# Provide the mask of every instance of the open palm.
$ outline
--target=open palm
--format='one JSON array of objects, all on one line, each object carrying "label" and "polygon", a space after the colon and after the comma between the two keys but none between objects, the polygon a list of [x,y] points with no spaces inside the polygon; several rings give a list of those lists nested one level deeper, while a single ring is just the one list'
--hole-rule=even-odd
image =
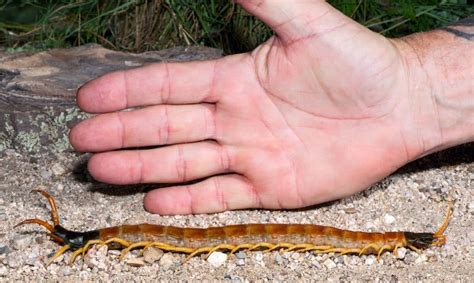
[{"label": "open palm", "polygon": [[[145,208],[151,212],[165,214],[205,213],[244,208],[298,208],[339,198],[361,190],[423,153],[423,146],[411,118],[416,109],[413,105],[420,98],[408,96],[411,90],[406,66],[396,41],[391,41],[368,30],[347,18],[323,1],[314,0],[298,4],[286,0],[271,4],[267,1],[242,1],[245,8],[271,26],[277,34],[251,53],[235,55],[212,61],[185,63],[157,64],[138,69],[108,74],[85,85],[78,93],[78,104],[85,111],[102,114],[78,124],[71,132],[70,141],[80,151],[98,152],[89,161],[89,171],[97,180],[117,184],[148,183],[176,183],[206,178],[196,183],[152,190],[145,196]],[[128,150],[124,148],[167,145],[152,149]],[[132,111],[115,111],[138,106],[146,106]]]}]

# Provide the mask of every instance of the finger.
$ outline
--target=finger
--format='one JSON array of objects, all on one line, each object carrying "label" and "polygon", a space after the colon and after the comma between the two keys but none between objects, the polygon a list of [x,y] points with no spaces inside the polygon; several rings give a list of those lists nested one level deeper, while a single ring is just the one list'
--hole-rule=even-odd
[{"label": "finger", "polygon": [[78,90],[77,97],[77,103],[80,108],[86,112],[97,113],[110,112],[130,107],[160,104],[186,104],[204,102],[216,102],[215,84],[218,78],[216,78],[218,71],[219,60],[182,63],[163,63],[155,64],[140,68],[107,74],[95,80],[88,82]]},{"label": "finger", "polygon": [[214,113],[215,105],[211,104],[198,104],[194,105],[182,105],[178,106],[166,105],[152,106],[137,110],[125,112],[119,112],[103,114],[82,122],[75,126],[71,131],[69,136],[71,143],[76,150],[84,152],[96,152],[105,151],[122,148],[172,144],[176,143],[193,142],[213,138],[215,129],[214,120]]},{"label": "finger", "polygon": [[146,150],[135,150],[108,152],[96,154],[89,159],[88,168],[90,173],[96,180],[107,183],[116,184],[161,183],[181,182],[193,180],[209,176],[228,172],[231,165],[231,156],[228,149],[214,142],[208,141],[196,143],[176,145],[154,149]]},{"label": "finger", "polygon": [[283,42],[288,43],[293,42],[299,39],[311,37],[329,30],[341,25],[341,19],[345,22],[349,19],[323,0],[304,1],[280,1],[258,0],[234,0],[246,10],[260,19],[272,28]]},{"label": "finger", "polygon": [[257,194],[252,185],[246,178],[236,174],[215,176],[198,183],[190,185],[162,188],[156,189],[148,193],[144,199],[144,206],[147,211],[164,215],[188,214],[209,213],[213,213],[236,209],[251,208],[260,207],[260,202]]}]

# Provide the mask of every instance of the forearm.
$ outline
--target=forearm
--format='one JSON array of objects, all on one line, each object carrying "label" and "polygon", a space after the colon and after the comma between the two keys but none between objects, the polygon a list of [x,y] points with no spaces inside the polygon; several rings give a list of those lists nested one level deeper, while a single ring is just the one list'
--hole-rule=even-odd
[{"label": "forearm", "polygon": [[430,32],[415,34],[399,40],[407,51],[407,61],[410,66],[410,76],[413,92],[423,92],[427,94],[419,96],[423,101],[418,101],[420,106],[419,110],[420,116],[430,111],[430,115],[425,115],[424,127],[420,131],[426,131],[424,144],[428,145],[422,155],[460,144],[474,141],[474,16],[453,25]]}]

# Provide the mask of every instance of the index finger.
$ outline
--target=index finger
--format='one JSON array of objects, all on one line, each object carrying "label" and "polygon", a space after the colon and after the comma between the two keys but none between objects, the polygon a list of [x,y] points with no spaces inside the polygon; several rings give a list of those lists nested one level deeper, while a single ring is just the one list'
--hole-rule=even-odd
[{"label": "index finger", "polygon": [[159,104],[185,104],[205,102],[217,102],[215,88],[216,76],[218,76],[218,67],[221,59],[208,61],[179,63],[159,63],[135,69],[113,72],[86,83],[77,92],[77,105],[86,112],[97,113],[111,112],[137,106],[143,106]]}]

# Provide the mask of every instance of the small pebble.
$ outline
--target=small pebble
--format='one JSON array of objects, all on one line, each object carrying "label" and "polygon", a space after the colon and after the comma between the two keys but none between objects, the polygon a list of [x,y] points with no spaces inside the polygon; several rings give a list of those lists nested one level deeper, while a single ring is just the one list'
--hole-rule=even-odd
[{"label": "small pebble", "polygon": [[425,254],[421,254],[415,261],[415,264],[419,264],[427,261],[428,258],[427,257]]},{"label": "small pebble", "polygon": [[164,253],[162,250],[154,247],[149,247],[151,248],[146,249],[143,254],[144,260],[148,263],[152,263],[156,261],[160,260]]},{"label": "small pebble", "polygon": [[389,214],[385,214],[384,217],[384,223],[387,224],[393,224],[395,221],[395,217]]},{"label": "small pebble", "polygon": [[404,259],[406,255],[407,251],[407,249],[403,247],[399,248],[397,250],[397,259]]},{"label": "small pebble", "polygon": [[282,264],[284,260],[282,256],[280,254],[276,254],[275,256],[275,260],[278,264]]},{"label": "small pebble", "polygon": [[2,265],[0,265],[0,276],[4,276],[8,274],[8,270],[6,266]]},{"label": "small pebble", "polygon": [[9,247],[5,244],[4,243],[0,243],[0,255],[5,254],[9,252]]},{"label": "small pebble", "polygon": [[56,176],[58,176],[62,175],[66,173],[66,169],[63,165],[59,163],[55,163],[51,168],[52,173]]},{"label": "small pebble", "polygon": [[323,263],[323,265],[327,267],[328,269],[332,269],[336,267],[336,265],[332,260],[328,258],[329,259],[326,259]]},{"label": "small pebble", "polygon": [[174,263],[174,258],[170,253],[166,253],[160,258],[159,262],[160,266],[164,269],[169,269]]},{"label": "small pebble", "polygon": [[216,268],[224,264],[224,263],[227,259],[227,254],[220,252],[214,252],[210,254],[210,255],[207,259],[207,260],[212,266]]},{"label": "small pebble", "polygon": [[48,179],[52,176],[51,172],[47,169],[46,168],[42,168],[40,171],[40,176],[44,179]]},{"label": "small pebble", "polygon": [[64,276],[68,276],[72,274],[72,268],[69,266],[67,265],[63,267],[62,266],[61,271]]},{"label": "small pebble", "polygon": [[13,238],[12,243],[12,247],[16,250],[24,250],[31,242],[31,237],[27,235],[17,235]]},{"label": "small pebble", "polygon": [[245,265],[245,259],[237,259],[236,264],[237,266],[241,266]]},{"label": "small pebble", "polygon": [[263,253],[261,252],[256,252],[254,256],[255,260],[258,261],[262,261],[264,256],[263,257]]},{"label": "small pebble", "polygon": [[235,253],[235,257],[238,259],[245,259],[246,257],[246,253],[242,251],[238,251],[240,252]]},{"label": "small pebble", "polygon": [[127,264],[134,267],[140,267],[145,265],[145,262],[142,257],[138,258],[131,258],[126,261]]},{"label": "small pebble", "polygon": [[373,257],[369,257],[365,260],[365,264],[367,265],[371,265],[375,262],[375,258]]}]

